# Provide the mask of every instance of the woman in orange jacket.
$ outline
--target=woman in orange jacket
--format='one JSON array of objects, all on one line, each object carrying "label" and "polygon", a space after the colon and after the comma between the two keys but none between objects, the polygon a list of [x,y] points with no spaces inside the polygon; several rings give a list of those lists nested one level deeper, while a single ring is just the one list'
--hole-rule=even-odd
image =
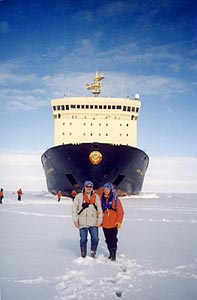
[{"label": "woman in orange jacket", "polygon": [[118,229],[120,229],[123,220],[124,212],[122,205],[120,200],[116,194],[115,190],[111,182],[109,182],[104,184],[103,188],[103,192],[102,196],[101,201],[103,212],[103,221],[102,225],[106,243],[109,251],[109,257],[112,261],[116,260],[116,255],[118,238],[117,237],[118,233]]}]

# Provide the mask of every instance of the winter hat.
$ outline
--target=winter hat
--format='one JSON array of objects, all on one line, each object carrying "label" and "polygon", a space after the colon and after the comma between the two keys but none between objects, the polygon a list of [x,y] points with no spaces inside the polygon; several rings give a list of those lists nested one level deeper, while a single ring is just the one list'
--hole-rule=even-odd
[{"label": "winter hat", "polygon": [[104,184],[103,187],[106,188],[110,189],[111,192],[113,188],[113,186],[111,182],[108,182]]},{"label": "winter hat", "polygon": [[110,182],[108,182],[104,184],[103,187],[105,188],[109,188],[111,192],[113,195],[113,197],[116,203],[116,209],[117,207],[118,201],[118,197],[116,193],[115,189],[112,183]]},{"label": "winter hat", "polygon": [[94,185],[92,181],[85,181],[84,183],[84,187],[88,186],[92,186],[93,188]]}]

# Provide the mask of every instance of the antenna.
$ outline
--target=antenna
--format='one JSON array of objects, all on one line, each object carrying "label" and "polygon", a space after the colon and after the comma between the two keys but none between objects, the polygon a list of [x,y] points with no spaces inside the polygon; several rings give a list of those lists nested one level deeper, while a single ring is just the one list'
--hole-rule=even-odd
[{"label": "antenna", "polygon": [[91,84],[87,84],[86,87],[88,90],[92,90],[92,92],[96,98],[97,97],[100,95],[101,91],[101,85],[100,81],[104,79],[104,75],[103,74],[99,74],[98,70],[97,72],[96,70],[94,81],[95,82]]}]

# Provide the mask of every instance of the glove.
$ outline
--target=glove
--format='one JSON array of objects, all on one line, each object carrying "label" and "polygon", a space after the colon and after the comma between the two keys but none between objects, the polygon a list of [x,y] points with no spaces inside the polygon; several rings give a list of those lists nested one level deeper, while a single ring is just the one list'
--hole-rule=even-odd
[{"label": "glove", "polygon": [[116,222],[115,225],[119,230],[121,227],[121,223],[120,222]]}]

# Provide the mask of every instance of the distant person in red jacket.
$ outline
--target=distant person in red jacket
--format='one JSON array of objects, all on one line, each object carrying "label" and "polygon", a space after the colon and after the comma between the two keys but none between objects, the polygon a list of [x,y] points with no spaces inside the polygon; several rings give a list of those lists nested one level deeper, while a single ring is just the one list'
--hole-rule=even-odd
[{"label": "distant person in red jacket", "polygon": [[120,229],[123,220],[124,212],[120,199],[119,199],[111,182],[109,182],[104,184],[103,189],[103,193],[101,199],[102,208],[103,212],[103,221],[102,225],[106,243],[109,251],[109,258],[113,261],[117,260],[116,259],[116,255],[118,238],[117,237],[118,233],[118,229]]},{"label": "distant person in red jacket", "polygon": [[18,197],[18,201],[21,201],[21,198],[23,194],[21,187],[17,192]]},{"label": "distant person in red jacket", "polygon": [[58,191],[57,195],[58,199],[58,202],[60,202],[62,195],[61,191]]},{"label": "distant person in red jacket", "polygon": [[1,188],[0,193],[0,204],[4,203],[2,201],[4,197],[3,190],[3,188]]}]

